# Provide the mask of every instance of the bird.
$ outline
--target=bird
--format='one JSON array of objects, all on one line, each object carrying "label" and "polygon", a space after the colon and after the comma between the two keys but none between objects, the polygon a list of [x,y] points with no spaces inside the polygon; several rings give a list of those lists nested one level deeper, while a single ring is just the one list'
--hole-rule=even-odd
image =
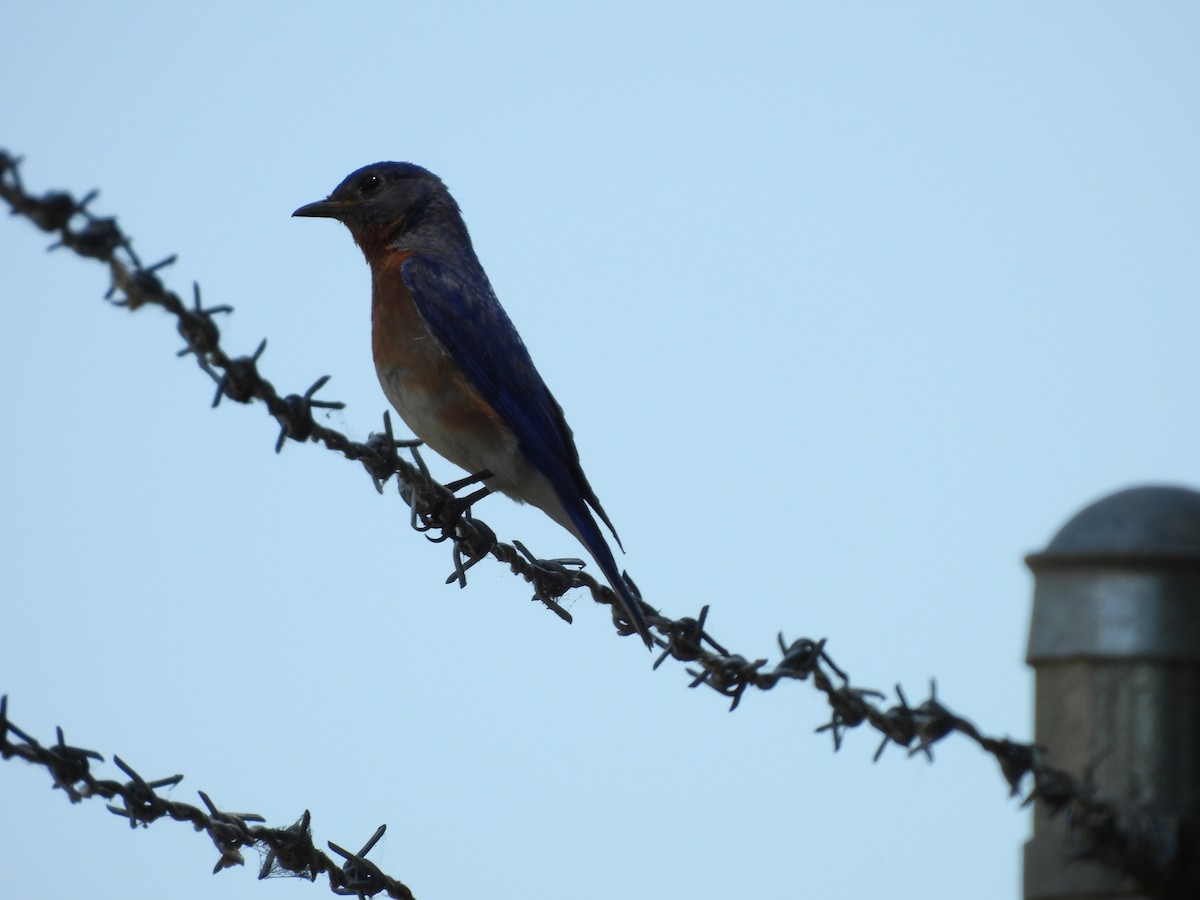
[{"label": "bird", "polygon": [[619,536],[583,471],[573,435],[562,410],[536,368],[525,345],[499,301],[476,254],[458,203],[438,175],[410,162],[378,162],[353,171],[324,199],[299,207],[292,216],[331,218],[345,225],[364,256],[372,275],[372,348],[377,375],[387,399],[414,434],[433,450],[471,475],[456,484],[482,481],[481,493],[496,491],[540,509],[574,536],[591,554],[623,607],[624,616],[648,647],[654,647],[641,602],[619,568],[597,520],[598,516],[623,551]]}]

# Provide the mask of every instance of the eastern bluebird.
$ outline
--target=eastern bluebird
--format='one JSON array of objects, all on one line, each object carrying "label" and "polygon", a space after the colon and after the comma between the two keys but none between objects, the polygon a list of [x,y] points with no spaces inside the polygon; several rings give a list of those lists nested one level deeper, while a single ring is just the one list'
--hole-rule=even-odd
[{"label": "eastern bluebird", "polygon": [[327,199],[301,206],[292,215],[331,218],[346,224],[372,271],[372,345],[377,374],[387,398],[411,430],[434,450],[472,475],[482,475],[485,487],[538,507],[573,534],[591,553],[623,605],[625,616],[649,647],[653,645],[641,605],[620,571],[592,512],[598,515],[620,545],[620,540],[583,471],[571,432],[561,409],[539,375],[522,340],[498,301],[475,252],[457,204],[439,177],[413,163],[381,162],[350,173]]}]

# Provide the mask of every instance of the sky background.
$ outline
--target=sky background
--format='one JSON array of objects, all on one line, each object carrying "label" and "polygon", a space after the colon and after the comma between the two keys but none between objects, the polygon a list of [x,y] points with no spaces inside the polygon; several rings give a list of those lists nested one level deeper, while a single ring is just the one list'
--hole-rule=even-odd
[{"label": "sky background", "polygon": [[[1200,334],[1200,6],[1191,3],[865,4],[565,3],[51,4],[9,0],[0,66],[0,146],[23,155],[30,189],[102,190],[92,210],[117,217],[145,262],[179,253],[166,285],[237,309],[221,326],[231,354],[270,340],[259,370],[286,394],[333,375],[322,396],[349,404],[327,423],[365,440],[386,408],[369,355],[369,271],[341,225],[288,217],[364,163],[410,159],[442,175],[461,204],[485,268],[575,431],[585,468],[626,543],[626,564],[649,602],[678,618],[711,603],[710,630],[735,653],[777,660],[776,634],[821,638],[856,683],[922,698],[932,676],[944,701],[990,734],[1031,739],[1031,676],[1023,661],[1032,581],[1022,561],[1086,503],[1134,483],[1198,484]],[[220,805],[286,825],[310,808],[315,839],[358,848],[383,821],[390,828],[370,858],[425,900],[474,897],[603,898],[1017,898],[1029,821],[989,758],[962,739],[939,744],[933,766],[892,749],[873,766],[877,737],[862,731],[832,754],[823,700],[805,683],[747,696],[736,713],[673,662],[661,668],[581,593],[570,597],[571,627],[529,601],[530,589],[495,562],[474,568],[466,591],[444,586],[450,552],[412,533],[394,487],[379,497],[361,468],[310,444],[272,452],[277,430],[261,406],[209,408],[214,385],[187,359],[168,315],[106,306],[104,267],[59,251],[24,219],[0,219],[0,376],[5,386],[0,531],[1,684],[14,722],[46,742],[61,723],[70,742],[122,757],[148,777],[187,775],[169,796],[192,803],[202,788]],[[258,862],[214,876],[212,844],[175,822],[133,832],[95,800],[73,808],[39,770],[14,761],[0,768],[0,859],[11,896],[33,896],[58,883],[97,897],[327,897],[326,885],[254,878]],[[536,511],[493,497],[475,509],[505,539],[519,538],[544,557],[577,555],[572,538]]]}]

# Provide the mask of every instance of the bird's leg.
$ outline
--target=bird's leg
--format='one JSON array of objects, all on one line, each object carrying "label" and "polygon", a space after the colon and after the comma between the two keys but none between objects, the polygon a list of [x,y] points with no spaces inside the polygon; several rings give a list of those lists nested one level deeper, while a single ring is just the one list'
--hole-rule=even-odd
[{"label": "bird's leg", "polygon": [[[493,473],[489,470],[485,469],[477,473],[448,483],[444,486],[452,492],[456,492],[462,488],[472,484],[483,482],[487,479],[493,477]],[[490,487],[484,485],[464,497],[456,498],[454,504],[460,512],[468,509],[477,501],[482,499],[493,491]]]},{"label": "bird's leg", "polygon": [[464,497],[460,498],[456,498],[456,503],[464,509],[468,509],[476,502],[489,495],[492,491],[491,487],[484,486]]},{"label": "bird's leg", "polygon": [[[491,488],[485,485],[463,497],[455,497],[439,505],[434,511],[434,517],[443,527],[457,521],[470,509],[472,505],[492,492]],[[444,486],[450,491],[454,492],[469,485],[481,482],[494,476],[491,471],[486,469],[478,473],[448,483]],[[447,538],[448,534],[444,533],[441,538],[430,538],[436,542]]]},{"label": "bird's leg", "polygon": [[[475,474],[464,477],[446,484],[445,487],[452,492],[456,492],[462,488],[475,483],[482,482],[489,478],[493,477],[493,473],[489,470],[485,469]],[[485,496],[491,489],[484,487],[480,496]]]}]

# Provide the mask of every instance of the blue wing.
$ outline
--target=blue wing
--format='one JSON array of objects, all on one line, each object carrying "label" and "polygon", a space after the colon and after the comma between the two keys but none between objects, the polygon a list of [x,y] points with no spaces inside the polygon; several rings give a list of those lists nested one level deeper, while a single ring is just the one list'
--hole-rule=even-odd
[{"label": "blue wing", "polygon": [[401,272],[419,311],[436,337],[484,397],[515,433],[527,458],[551,481],[574,521],[582,500],[592,507],[620,544],[620,540],[582,470],[572,433],[559,406],[540,377],[520,336],[499,303],[482,268],[447,265],[418,253],[405,261]]},{"label": "blue wing", "polygon": [[560,408],[538,373],[521,338],[496,298],[485,273],[474,259],[471,266],[451,265],[427,255],[415,254],[404,261],[401,272],[419,312],[432,332],[482,395],[514,432],[527,459],[550,480],[582,539],[624,605],[628,617],[648,646],[653,646],[640,602],[619,570],[612,553],[587,506],[594,510],[620,544],[620,539],[583,472],[571,431]]}]

